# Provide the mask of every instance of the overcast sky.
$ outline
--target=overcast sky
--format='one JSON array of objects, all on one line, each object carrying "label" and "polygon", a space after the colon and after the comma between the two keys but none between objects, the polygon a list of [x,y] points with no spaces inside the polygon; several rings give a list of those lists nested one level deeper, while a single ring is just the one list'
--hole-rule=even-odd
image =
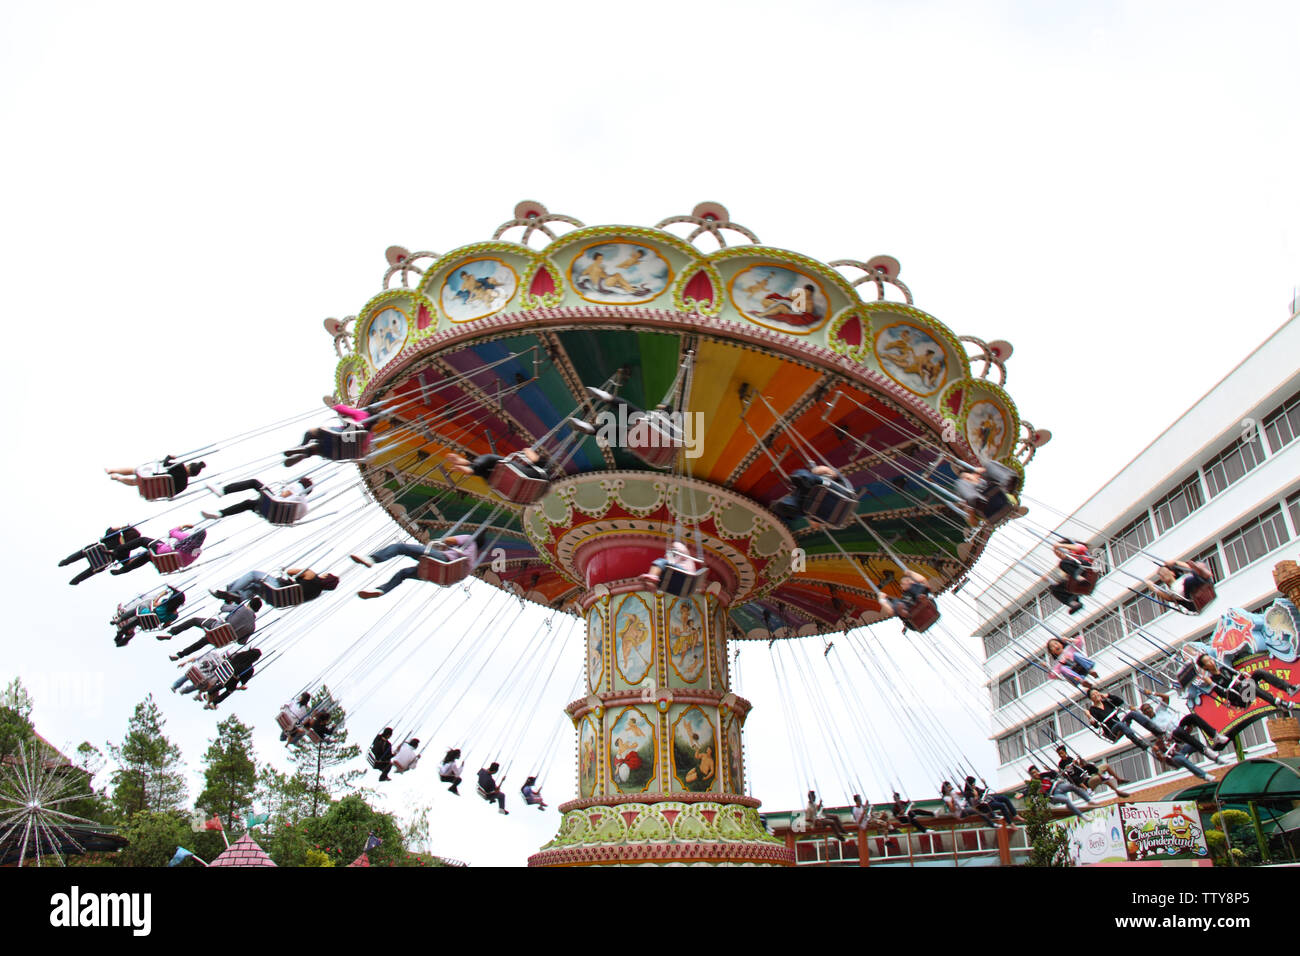
[{"label": "overcast sky", "polygon": [[[1285,319],[1300,269],[1297,257],[1297,9],[1294,4],[942,2],[668,3],[641,8],[561,3],[465,5],[35,3],[0,4],[0,271],[8,327],[9,449],[3,480],[10,546],[0,555],[9,609],[0,678],[19,674],[37,693],[36,723],[55,742],[120,740],[133,705],[152,690],[193,768],[217,719],[166,692],[174,669],[149,634],[117,650],[106,622],[116,602],[154,582],[152,570],[69,588],[55,561],[114,521],[147,518],[152,509],[99,470],[187,449],[310,409],[332,388],[333,349],[320,321],[355,313],[379,288],[388,244],[440,251],[487,238],[523,198],[588,222],[648,225],[711,199],[769,243],[826,260],[894,254],[919,306],[959,333],[1014,342],[1008,386],[1025,418],[1057,435],[1030,467],[1029,493],[1067,511],[1082,502]],[[480,801],[446,796],[426,775],[389,786],[388,806],[433,803],[434,849],[480,863],[519,862],[556,831],[555,812],[494,817]],[[777,682],[765,645],[742,649],[740,691],[756,702],[746,739],[753,789],[771,807],[793,806],[805,781],[790,757],[779,696],[801,717],[796,688]],[[380,612],[355,601],[300,640],[232,709],[256,728],[261,756],[284,762],[271,719],[281,699],[332,661]],[[488,597],[476,591],[461,612],[436,620],[422,657],[391,673],[392,695],[357,681],[354,735],[367,739],[475,621]],[[532,750],[554,737],[582,655],[574,636],[536,713]],[[880,798],[893,771],[839,768],[832,752],[813,773],[832,801],[859,781]],[[994,759],[986,728],[952,713],[966,752],[989,773]],[[572,794],[573,739],[566,729],[549,789],[556,803]],[[492,703],[492,663],[440,736]],[[933,784],[923,765],[899,773],[919,797]],[[543,617],[530,609],[516,626],[531,639]],[[233,460],[245,461],[280,447],[269,438]],[[884,735],[896,761],[909,764],[906,742]],[[820,643],[786,652],[824,663]],[[817,719],[803,709],[804,735],[824,737]]]}]

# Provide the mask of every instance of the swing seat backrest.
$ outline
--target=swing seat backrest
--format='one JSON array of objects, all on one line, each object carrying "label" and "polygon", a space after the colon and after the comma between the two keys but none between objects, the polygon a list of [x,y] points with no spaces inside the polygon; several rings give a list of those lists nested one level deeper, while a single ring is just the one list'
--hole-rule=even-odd
[{"label": "swing seat backrest", "polygon": [[528,462],[520,462],[514,455],[505,458],[496,464],[490,476],[489,485],[496,494],[510,502],[523,505],[530,504],[544,497],[549,487],[549,480],[537,477]]},{"label": "swing seat backrest", "polygon": [[293,583],[288,585],[274,586],[267,585],[262,590],[272,608],[280,608],[296,606],[303,603],[303,590],[300,584]]},{"label": "swing seat backrest", "polygon": [[707,567],[702,566],[694,572],[686,571],[679,567],[670,563],[665,563],[661,570],[658,586],[658,590],[663,593],[679,597],[685,597],[694,594],[701,586],[707,576]]},{"label": "swing seat backrest", "polygon": [[1088,568],[1081,571],[1067,581],[1066,586],[1067,593],[1080,596],[1087,596],[1092,594],[1099,578],[1099,571],[1093,568]]},{"label": "swing seat backrest", "polygon": [[1216,593],[1213,585],[1208,580],[1192,589],[1191,593],[1187,595],[1187,599],[1194,605],[1196,613],[1200,613],[1216,599]]},{"label": "swing seat backrest", "polygon": [[145,630],[157,630],[162,628],[164,624],[156,613],[151,610],[138,610],[136,616],[136,622],[138,627]]},{"label": "swing seat backrest", "polygon": [[1180,688],[1185,689],[1197,680],[1197,668],[1196,664],[1192,662],[1188,662],[1179,670],[1176,676],[1176,680]]},{"label": "swing seat backrest", "polygon": [[625,448],[650,467],[665,468],[673,464],[677,452],[684,444],[682,433],[663,413],[652,412],[629,417]]},{"label": "swing seat backrest", "polygon": [[924,595],[919,597],[903,619],[907,626],[912,630],[923,633],[939,620],[940,614],[937,605],[932,596]]},{"label": "swing seat backrest", "polygon": [[1014,510],[1015,505],[1005,492],[998,488],[988,488],[981,499],[979,510],[984,519],[991,524],[996,524],[1008,516]]},{"label": "swing seat backrest", "polygon": [[368,765],[372,768],[378,769],[379,763],[372,749],[368,749],[365,755]]},{"label": "swing seat backrest", "polygon": [[237,639],[237,635],[233,627],[227,623],[223,623],[216,627],[205,631],[205,640],[214,647],[219,648],[227,646]]},{"label": "swing seat backrest", "polygon": [[447,558],[434,554],[426,554],[420,557],[417,569],[417,576],[420,580],[446,586],[457,583],[465,579],[470,574],[469,558],[464,556]]},{"label": "swing seat backrest", "polygon": [[853,491],[836,482],[825,480],[809,491],[803,504],[803,511],[807,516],[833,528],[843,528],[852,522],[856,512],[857,496]]},{"label": "swing seat backrest", "polygon": [[296,723],[291,707],[285,704],[277,714],[276,719],[277,723],[283,732],[288,733],[292,732]]},{"label": "swing seat backrest", "polygon": [[1020,484],[1020,477],[1016,471],[1002,464],[988,460],[983,460],[982,464],[985,470],[984,475],[985,479],[990,485],[998,488],[1008,494],[1016,494]]},{"label": "swing seat backrest", "polygon": [[335,461],[349,461],[362,459],[370,453],[372,439],[370,433],[362,428],[353,426],[340,429],[328,429],[322,444],[322,457]]},{"label": "swing seat backrest", "polygon": [[98,571],[114,562],[111,552],[103,543],[98,542],[82,550],[84,555],[94,570]]},{"label": "swing seat backrest", "polygon": [[476,790],[479,796],[486,801],[492,801],[496,798],[492,795],[481,786],[476,786]]},{"label": "swing seat backrest", "polygon": [[260,516],[273,525],[280,526],[288,526],[293,524],[302,517],[306,510],[304,503],[285,499],[265,494],[260,494],[257,509]]},{"label": "swing seat backrest", "polygon": [[162,574],[172,573],[181,569],[181,556],[178,552],[172,551],[160,553],[149,551],[149,559],[155,568]]},{"label": "swing seat backrest", "polygon": [[144,469],[136,469],[137,488],[140,494],[145,500],[151,501],[169,499],[176,493],[175,486],[172,476],[166,473],[156,474],[148,472]]}]

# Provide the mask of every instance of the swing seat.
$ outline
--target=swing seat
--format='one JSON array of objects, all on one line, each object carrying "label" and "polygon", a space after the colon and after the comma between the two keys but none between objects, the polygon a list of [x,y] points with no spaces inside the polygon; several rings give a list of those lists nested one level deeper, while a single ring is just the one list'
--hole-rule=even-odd
[{"label": "swing seat", "polygon": [[476,791],[479,796],[486,801],[491,802],[495,802],[496,799],[494,795],[490,793],[480,786],[476,786]]},{"label": "swing seat", "polygon": [[930,595],[919,597],[908,613],[901,618],[909,629],[919,632],[924,632],[940,619],[940,614],[935,601]]},{"label": "swing seat", "polygon": [[417,576],[419,580],[430,582],[442,586],[448,586],[464,580],[470,574],[469,557],[444,558],[434,554],[426,554],[420,557],[417,569]]},{"label": "swing seat", "polygon": [[289,705],[284,705],[277,714],[276,719],[277,723],[283,732],[287,734],[292,732],[297,724]]},{"label": "swing seat", "polygon": [[1180,688],[1185,689],[1197,680],[1197,668],[1196,664],[1192,662],[1187,662],[1177,673],[1176,680]]},{"label": "swing seat", "polygon": [[684,446],[682,432],[662,413],[653,412],[629,417],[625,448],[646,464],[656,468],[667,468],[673,464],[678,450]]},{"label": "swing seat", "polygon": [[365,758],[369,766],[374,769],[379,769],[379,762],[372,749],[367,749],[365,756]]},{"label": "swing seat", "polygon": [[703,566],[693,572],[687,571],[671,563],[666,563],[661,569],[657,591],[677,597],[686,597],[695,593],[699,588],[707,576],[707,567]]},{"label": "swing seat", "polygon": [[174,481],[171,475],[166,473],[155,474],[142,468],[136,471],[137,488],[141,496],[146,500],[150,501],[170,499],[176,494]]},{"label": "swing seat", "polygon": [[1225,692],[1225,696],[1236,706],[1249,707],[1254,704],[1257,696],[1257,685],[1253,677],[1248,674],[1241,673],[1234,677]]},{"label": "swing seat", "polygon": [[493,469],[488,483],[493,492],[510,502],[523,505],[531,504],[545,496],[550,484],[549,479],[537,477],[531,464],[512,455],[499,461]]},{"label": "swing seat", "polygon": [[174,573],[182,568],[181,556],[178,552],[172,551],[160,553],[150,551],[149,556],[150,561],[160,574]]},{"label": "swing seat", "polygon": [[217,627],[209,630],[205,630],[205,638],[208,643],[217,648],[224,647],[237,640],[237,636],[233,627],[227,623],[223,623]]},{"label": "swing seat", "polygon": [[269,604],[274,608],[280,608],[297,606],[303,603],[303,590],[300,584],[294,583],[288,585],[276,586],[266,585],[261,589]]},{"label": "swing seat", "polygon": [[136,626],[147,631],[158,630],[165,626],[156,613],[151,610],[145,610],[136,612]]},{"label": "swing seat", "polygon": [[1002,464],[989,460],[982,459],[981,463],[984,468],[984,478],[990,485],[999,489],[1008,494],[1014,494],[1019,490],[1020,477],[1016,471]]},{"label": "swing seat", "polygon": [[1016,505],[1001,488],[988,488],[980,498],[978,510],[984,519],[991,524],[995,524],[1003,520],[1015,509]]},{"label": "swing seat", "polygon": [[268,523],[278,526],[291,526],[306,513],[306,506],[304,502],[289,501],[285,499],[263,494],[259,496],[257,511]]},{"label": "swing seat", "polygon": [[111,564],[115,561],[110,551],[104,544],[98,542],[82,550],[83,554],[93,570],[99,571]]},{"label": "swing seat", "polygon": [[339,429],[327,429],[321,444],[321,457],[334,461],[351,461],[363,459],[370,453],[372,440],[371,432],[356,426]]},{"label": "swing seat", "polygon": [[1088,568],[1080,571],[1066,582],[1065,587],[1066,592],[1072,595],[1087,596],[1092,594],[1099,578],[1099,571],[1093,568]]},{"label": "swing seat", "polygon": [[233,666],[226,658],[209,659],[205,657],[194,664],[187,671],[187,676],[190,682],[201,689],[211,689],[226,683],[235,677]]},{"label": "swing seat", "polygon": [[1213,575],[1207,566],[1199,562],[1189,562],[1189,565],[1199,577],[1203,579],[1203,583],[1196,586],[1186,597],[1195,607],[1195,613],[1200,613],[1216,599],[1216,593],[1212,581]]},{"label": "swing seat", "polygon": [[843,528],[853,521],[858,501],[856,493],[838,482],[824,481],[809,491],[802,509],[806,516],[832,528]]}]

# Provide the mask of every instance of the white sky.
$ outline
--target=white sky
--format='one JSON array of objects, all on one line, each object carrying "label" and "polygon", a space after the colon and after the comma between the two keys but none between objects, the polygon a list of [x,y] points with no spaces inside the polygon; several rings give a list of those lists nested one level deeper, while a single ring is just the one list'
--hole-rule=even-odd
[{"label": "white sky", "polygon": [[[0,556],[9,614],[0,678],[18,674],[37,692],[37,725],[55,741],[120,739],[133,705],[152,689],[193,768],[217,719],[167,694],[172,668],[149,634],[117,650],[106,622],[116,601],[154,583],[151,570],[68,588],[55,561],[114,521],[150,514],[133,492],[108,484],[98,469],[185,449],[311,408],[330,387],[335,356],[320,320],[354,313],[379,289],[387,244],[440,251],[487,238],[520,199],[534,198],[586,222],[648,224],[712,198],[767,242],[826,260],[895,254],[919,306],[961,333],[1014,342],[1008,385],[1026,419],[1057,434],[1031,467],[1028,493],[1071,510],[1288,317],[1297,260],[1297,8],[1293,4],[1105,3],[679,3],[642,7],[501,3],[486,7],[409,4],[118,4],[11,2],[0,6],[0,287],[9,328],[10,448],[2,486],[11,545]],[[501,822],[476,800],[448,798],[425,777],[395,785],[389,804],[434,803],[434,849],[478,863],[517,863],[555,833],[557,815],[519,812]],[[742,691],[756,703],[746,739],[753,789],[772,809],[793,806],[803,785],[792,767],[780,708],[761,644],[742,652]],[[256,725],[260,754],[281,759],[271,717],[282,698],[378,612],[363,604],[294,648],[293,659],[236,699],[235,712]],[[987,728],[952,714],[973,757],[992,775]],[[552,732],[571,680],[538,706],[539,740]],[[558,768],[548,788],[555,803],[571,794],[572,770]],[[833,801],[842,789],[831,757],[815,774]],[[356,738],[387,717],[378,703],[353,721]],[[919,769],[904,778],[919,797],[933,784]],[[577,641],[559,670],[571,679],[581,661]],[[48,691],[60,680],[90,689],[79,696]]]}]

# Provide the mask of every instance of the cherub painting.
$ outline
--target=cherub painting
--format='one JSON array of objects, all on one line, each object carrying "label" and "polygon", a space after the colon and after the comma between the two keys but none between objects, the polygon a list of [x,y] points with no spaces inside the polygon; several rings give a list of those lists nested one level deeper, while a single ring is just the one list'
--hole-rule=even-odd
[{"label": "cherub painting", "polygon": [[876,337],[876,353],[884,369],[890,376],[913,392],[923,395],[935,394],[947,380],[947,363],[943,347],[928,331],[912,325],[896,324],[880,330]]},{"label": "cherub painting", "polygon": [[379,368],[399,352],[405,343],[408,327],[407,315],[395,307],[387,307],[375,315],[370,322],[366,338],[368,355],[373,366]]},{"label": "cherub painting", "polygon": [[671,278],[671,270],[667,261],[654,249],[634,243],[613,241],[599,244],[584,249],[572,262],[570,268],[570,281],[580,296],[590,301],[605,303],[627,303],[648,301],[659,295],[667,286]]},{"label": "cherub painting", "polygon": [[686,682],[693,683],[698,679],[706,664],[706,648],[702,614],[694,599],[680,599],[673,602],[669,611],[669,658],[676,673]]},{"label": "cherub painting", "polygon": [[702,792],[716,789],[717,773],[717,754],[716,737],[711,720],[699,707],[693,706],[686,709],[674,724],[673,735],[673,770],[678,786],[687,791]]},{"label": "cherub painting", "polygon": [[816,280],[792,269],[774,265],[750,267],[737,274],[731,281],[731,295],[736,308],[744,315],[762,325],[797,334],[806,334],[823,324],[829,312],[828,300],[822,287]]},{"label": "cherub painting", "polygon": [[640,599],[634,596],[625,596],[614,616],[614,657],[618,672],[627,683],[634,685],[640,683],[651,668],[654,658],[653,634],[648,606]]},{"label": "cherub painting", "polygon": [[1006,432],[1006,418],[1001,408],[994,402],[984,400],[973,403],[967,415],[967,434],[968,440],[977,453],[985,457],[994,458],[998,457],[1003,444],[1003,439]]},{"label": "cherub painting", "polygon": [[655,727],[653,721],[637,707],[631,706],[622,711],[610,729],[610,778],[620,792],[641,792],[645,790],[655,771]]},{"label": "cherub painting", "polygon": [[499,311],[512,299],[517,288],[517,278],[513,269],[500,259],[487,258],[462,263],[451,270],[444,279],[440,296],[441,308],[454,321],[469,321],[487,316]]},{"label": "cherub painting", "polygon": [[589,690],[594,693],[601,685],[603,680],[604,660],[604,625],[602,616],[599,608],[594,606],[588,611],[587,620],[588,633],[587,646],[588,650],[587,669]]},{"label": "cherub painting", "polygon": [[592,720],[588,716],[581,725],[579,744],[579,774],[580,796],[587,797],[593,795],[596,787],[597,765],[596,742],[597,734]]}]

